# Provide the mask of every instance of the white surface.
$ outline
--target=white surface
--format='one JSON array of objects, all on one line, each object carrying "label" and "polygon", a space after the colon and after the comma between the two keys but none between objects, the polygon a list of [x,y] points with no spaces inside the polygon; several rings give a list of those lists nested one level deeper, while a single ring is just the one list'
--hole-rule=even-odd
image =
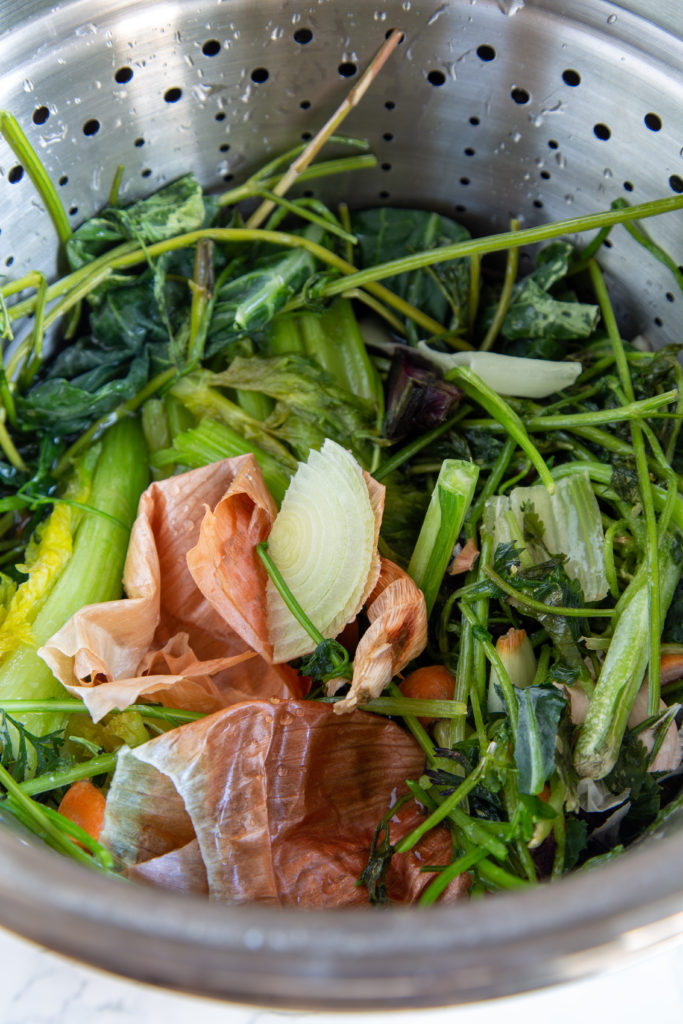
[{"label": "white surface", "polygon": [[322,1024],[394,1024],[398,1021],[418,1024],[519,1024],[547,1020],[549,1024],[587,1024],[614,1020],[614,1024],[680,1024],[683,1019],[683,935],[680,942],[641,957],[626,968],[580,982],[514,998],[464,1007],[407,1013],[327,1014],[262,1010],[214,1002],[171,993],[122,980],[73,963],[0,929],[0,1021],[4,1024],[200,1024]]}]

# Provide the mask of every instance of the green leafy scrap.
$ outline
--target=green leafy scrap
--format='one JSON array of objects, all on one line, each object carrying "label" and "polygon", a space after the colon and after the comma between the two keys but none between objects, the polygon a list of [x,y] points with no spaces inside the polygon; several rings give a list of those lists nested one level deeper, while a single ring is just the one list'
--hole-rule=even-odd
[{"label": "green leafy scrap", "polygon": [[523,689],[515,688],[514,692],[518,711],[518,722],[514,745],[514,758],[518,773],[517,783],[520,794],[537,795],[555,770],[555,748],[559,722],[567,700],[555,686],[535,685]]},{"label": "green leafy scrap", "polygon": [[[351,227],[358,240],[358,254],[354,257],[361,267],[367,267],[414,253],[470,239],[469,231],[454,221],[436,213],[419,210],[384,207],[353,214]],[[439,322],[449,331],[461,331],[469,324],[470,259],[462,259],[388,278],[384,283],[388,288]],[[417,331],[412,321],[406,321],[408,339],[414,344],[418,341]]]},{"label": "green leafy scrap", "polygon": [[199,183],[191,173],[183,176],[149,196],[124,208],[109,206],[82,224],[66,242],[67,259],[72,270],[78,269],[122,242],[132,240],[144,245],[169,239],[179,234],[193,231],[202,227],[215,210],[213,202],[205,198]]}]

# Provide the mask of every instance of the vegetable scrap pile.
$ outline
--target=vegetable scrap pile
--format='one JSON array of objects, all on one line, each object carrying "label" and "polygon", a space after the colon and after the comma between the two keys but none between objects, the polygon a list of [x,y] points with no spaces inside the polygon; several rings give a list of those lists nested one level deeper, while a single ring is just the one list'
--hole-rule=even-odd
[{"label": "vegetable scrap pile", "polygon": [[[1,286],[0,327],[10,344],[0,379],[0,775],[2,820],[101,871],[213,899],[313,906],[449,901],[533,885],[615,856],[681,806],[683,457],[680,347],[622,339],[595,255],[609,230],[627,230],[683,284],[680,272],[647,236],[644,218],[681,210],[681,196],[589,216],[476,240],[449,217],[418,209],[337,210],[311,198],[284,198],[285,169],[301,150],[272,162],[235,189],[211,197],[190,174],[130,206],[120,205],[114,186],[108,207],[71,233],[60,214],[59,200],[15,120],[2,113],[0,127],[28,167],[57,226],[69,273],[50,284],[37,272]],[[531,274],[517,278],[517,253],[527,243],[540,243]],[[340,166],[362,170],[373,158],[353,152]],[[309,150],[308,179],[327,169]]]}]

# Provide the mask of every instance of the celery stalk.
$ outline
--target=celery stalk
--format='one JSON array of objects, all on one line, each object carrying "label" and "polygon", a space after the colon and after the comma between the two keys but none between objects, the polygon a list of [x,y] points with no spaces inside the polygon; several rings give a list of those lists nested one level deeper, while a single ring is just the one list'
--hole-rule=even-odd
[{"label": "celery stalk", "polygon": [[340,299],[322,313],[305,312],[275,318],[269,329],[266,351],[267,355],[303,354],[315,360],[330,374],[337,384],[356,396],[374,402],[380,416],[383,409],[383,390],[381,381],[374,365],[368,354],[353,308],[349,300]]},{"label": "celery stalk", "polygon": [[[647,561],[643,561],[633,579],[622,595],[615,611],[616,623],[610,645],[601,670],[575,750],[575,767],[581,777],[604,778],[615,764],[632,705],[643,681],[649,657],[650,614]],[[660,544],[660,587],[659,622],[656,626],[660,631],[681,573],[680,553],[677,542],[667,533]]]},{"label": "celery stalk", "polygon": [[424,593],[428,614],[432,609],[455,544],[473,497],[479,471],[475,462],[448,459],[443,461],[408,569],[409,574]]},{"label": "celery stalk", "polygon": [[[72,556],[54,583],[32,625],[33,644],[23,644],[0,665],[0,699],[18,698],[32,700],[64,696],[64,690],[38,655],[37,648],[48,640],[78,609],[87,604],[115,599],[121,595],[123,568],[127,550],[130,529],[136,514],[139,497],[148,481],[148,460],[145,442],[139,422],[130,417],[115,423],[102,437],[101,450],[95,471],[89,505],[110,515],[105,516],[92,512],[84,515],[76,532]],[[62,726],[65,715],[40,713],[17,716],[31,732],[41,736]]]},{"label": "celery stalk", "polygon": [[249,453],[253,454],[262,472],[267,485],[276,502],[280,503],[289,484],[292,468],[258,446],[244,438],[225,424],[216,420],[204,419],[195,427],[176,436],[171,447],[157,452],[152,456],[151,463],[156,468],[175,465],[197,468],[227,458],[231,458]]}]

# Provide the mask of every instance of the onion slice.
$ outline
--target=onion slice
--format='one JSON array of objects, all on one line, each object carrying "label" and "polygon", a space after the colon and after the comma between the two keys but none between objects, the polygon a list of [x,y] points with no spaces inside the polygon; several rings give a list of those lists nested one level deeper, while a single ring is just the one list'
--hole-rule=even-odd
[{"label": "onion slice", "polygon": [[425,342],[419,342],[418,351],[440,368],[445,374],[457,366],[466,366],[478,375],[492,390],[501,395],[529,398],[544,398],[573,385],[582,370],[581,363],[574,361],[555,361],[511,356],[499,353],[480,351],[475,352],[443,353],[430,348]]},{"label": "onion slice", "polygon": [[[320,451],[311,451],[307,462],[300,465],[288,488],[268,539],[269,552],[295,598],[321,634],[327,638],[335,637],[359,612],[379,575],[377,540],[385,491],[366,475],[350,453],[336,442],[326,439]],[[273,663],[285,662],[312,652],[315,644],[289,611],[273,583],[269,579],[266,593],[269,638],[273,646]]]}]

